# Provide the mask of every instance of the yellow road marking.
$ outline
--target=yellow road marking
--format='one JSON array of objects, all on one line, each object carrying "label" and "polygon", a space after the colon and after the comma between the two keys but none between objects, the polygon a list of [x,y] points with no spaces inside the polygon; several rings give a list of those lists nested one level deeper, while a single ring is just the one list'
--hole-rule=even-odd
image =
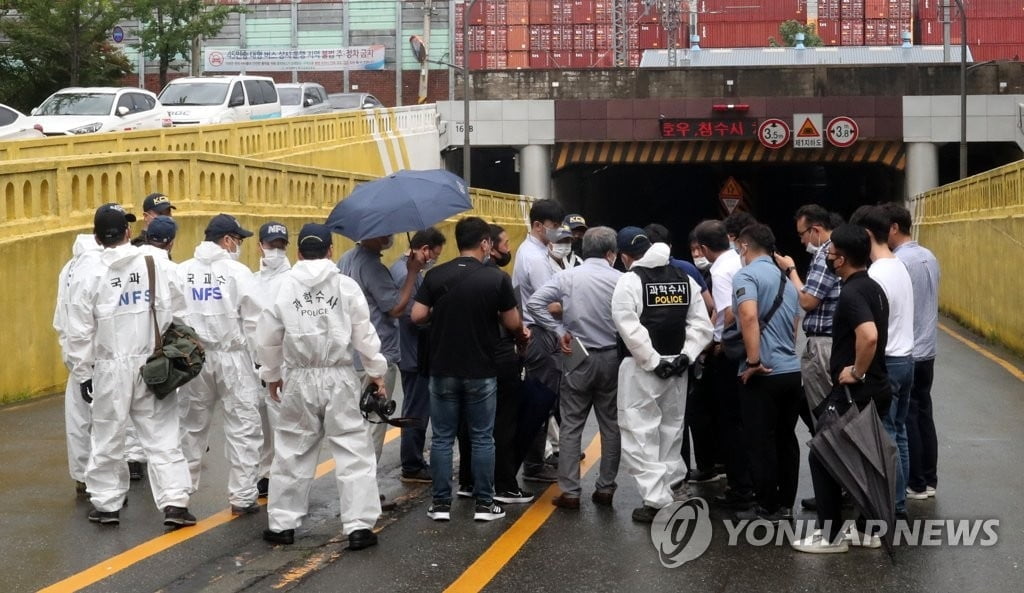
[{"label": "yellow road marking", "polygon": [[1024,373],[1017,367],[1008,361],[1000,357],[973,341],[960,335],[947,326],[940,323],[939,327],[950,336],[961,342],[973,350],[1004,368],[1006,371],[1019,380],[1024,381]]},{"label": "yellow road marking", "polygon": [[[234,519],[229,508],[197,522],[195,526],[175,530],[147,541],[41,590],[37,593],[70,593],[78,591],[152,556],[224,524]],[[317,468],[316,477],[318,478],[333,471],[335,463],[332,459],[320,464]],[[385,435],[385,445],[400,436],[400,428],[390,428]]]},{"label": "yellow road marking", "polygon": [[[546,521],[557,508],[550,501],[561,493],[556,483],[545,490],[522,516],[507,530],[455,581],[446,589],[444,593],[475,593],[481,591],[518,552],[528,540]],[[601,458],[599,434],[595,436],[585,452],[586,457],[581,464],[581,475],[585,474]]]}]

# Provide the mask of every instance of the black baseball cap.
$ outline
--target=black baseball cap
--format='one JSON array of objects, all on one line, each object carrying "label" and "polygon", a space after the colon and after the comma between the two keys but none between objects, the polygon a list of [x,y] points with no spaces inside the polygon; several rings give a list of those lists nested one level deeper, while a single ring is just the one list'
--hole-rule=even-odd
[{"label": "black baseball cap", "polygon": [[307,223],[301,229],[299,235],[299,244],[300,248],[308,242],[310,244],[320,244],[328,246],[332,244],[332,235],[330,229],[326,225],[314,223]]},{"label": "black baseball cap", "polygon": [[628,255],[633,255],[645,253],[652,245],[649,239],[641,228],[633,226],[623,227],[618,233],[617,238],[617,245],[620,253],[624,253]]},{"label": "black baseball cap", "polygon": [[282,239],[287,243],[289,239],[287,227],[283,223],[271,221],[266,223],[261,226],[258,233],[259,239],[261,243],[268,243],[272,241]]},{"label": "black baseball cap", "polygon": [[153,219],[146,228],[146,236],[148,241],[163,244],[167,244],[175,239],[177,228],[177,223],[170,216],[161,215]]},{"label": "black baseball cap", "polygon": [[176,209],[176,207],[172,205],[168,197],[162,193],[156,192],[150,194],[144,198],[143,205],[143,212],[156,211],[162,214],[169,214],[171,209]]},{"label": "black baseball cap", "polygon": [[241,227],[236,218],[227,214],[221,213],[212,218],[205,230],[205,241],[216,241],[226,235],[236,235],[243,238],[253,237],[253,233]]},{"label": "black baseball cap", "polygon": [[573,231],[577,230],[581,228],[585,230],[588,228],[585,219],[581,214],[568,214],[563,221],[563,225],[567,225]]},{"label": "black baseball cap", "polygon": [[128,223],[137,221],[137,219],[134,214],[126,212],[123,207],[115,203],[108,203],[99,207],[96,211],[94,217],[94,234],[99,237],[105,239],[115,239],[124,235],[128,227]]}]

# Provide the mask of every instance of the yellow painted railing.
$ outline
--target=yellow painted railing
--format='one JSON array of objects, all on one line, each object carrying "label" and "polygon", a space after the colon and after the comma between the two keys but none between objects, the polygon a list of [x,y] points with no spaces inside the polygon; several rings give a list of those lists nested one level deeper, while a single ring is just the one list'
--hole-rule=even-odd
[{"label": "yellow painted railing", "polygon": [[1024,245],[1024,161],[1020,161],[926,192],[912,201],[917,239],[934,252],[941,265],[940,306],[943,310],[992,340],[1024,354],[1024,317],[1020,310],[1024,288],[1024,276],[1020,269],[1020,254]]},{"label": "yellow painted railing", "polygon": [[[295,233],[304,222],[323,221],[332,208],[358,185],[375,176],[214,154],[146,151],[126,153],[0,163],[0,274],[7,288],[0,292],[0,321],[6,358],[0,369],[0,404],[62,389],[66,374],[51,324],[58,272],[69,257],[76,234],[91,232],[94,208],[105,202],[117,202],[138,214],[140,197],[155,190],[177,196],[175,217],[181,226],[172,256],[177,262],[189,258],[211,216],[223,211],[237,216],[243,225],[254,230],[269,219],[286,223]],[[516,245],[525,238],[529,198],[474,190],[472,214],[505,226]],[[449,237],[443,258],[455,254],[453,219],[437,226]],[[259,256],[254,242],[244,244],[242,259],[256,270]],[[396,245],[384,258],[391,262],[407,245],[403,237],[396,237]],[[336,236],[336,257],[353,244],[349,240]]]},{"label": "yellow painted railing", "polygon": [[375,136],[412,134],[436,129],[437,116],[433,104],[366,111],[358,110],[311,116],[265,120],[235,124],[178,127],[155,130],[47,138],[0,143],[0,162],[22,159],[38,159],[129,152],[193,152],[265,158],[281,156],[327,144],[348,144],[373,140]]}]

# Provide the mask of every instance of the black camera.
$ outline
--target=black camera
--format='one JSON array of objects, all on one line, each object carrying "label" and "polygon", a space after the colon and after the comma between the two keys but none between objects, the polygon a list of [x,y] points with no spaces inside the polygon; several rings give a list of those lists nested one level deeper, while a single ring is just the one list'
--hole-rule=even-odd
[{"label": "black camera", "polygon": [[393,400],[378,397],[378,388],[376,384],[370,383],[364,390],[361,397],[359,407],[364,417],[373,422],[375,421],[369,419],[370,414],[377,414],[382,422],[387,422],[396,409],[396,404]]}]

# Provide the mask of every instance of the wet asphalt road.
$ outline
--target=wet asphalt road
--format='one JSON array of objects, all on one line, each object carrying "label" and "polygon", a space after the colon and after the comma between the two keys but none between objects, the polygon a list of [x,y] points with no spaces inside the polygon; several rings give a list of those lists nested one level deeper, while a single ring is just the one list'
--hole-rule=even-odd
[{"label": "wet asphalt road", "polygon": [[[398,499],[400,508],[381,517],[380,546],[356,553],[345,551],[333,479],[322,477],[313,486],[311,513],[293,546],[271,547],[260,539],[266,514],[236,518],[132,564],[81,590],[93,592],[333,592],[348,588],[364,591],[443,591],[487,552],[479,564],[492,570],[494,579],[461,580],[462,590],[497,592],[546,591],[818,591],[848,589],[883,591],[1024,591],[1024,478],[1016,465],[1024,458],[1024,381],[941,331],[934,394],[940,442],[938,497],[925,501],[907,501],[912,519],[999,519],[996,546],[901,546],[893,564],[882,550],[853,549],[847,554],[816,556],[794,552],[787,546],[752,546],[743,537],[732,547],[722,520],[732,518],[729,512],[712,508],[711,522],[714,533],[709,549],[700,557],[676,569],[662,567],[647,528],[631,522],[629,512],[641,503],[631,478],[622,470],[613,510],[594,507],[586,497],[580,511],[555,510],[548,518],[533,521],[557,489],[550,489],[522,521],[530,505],[507,505],[508,518],[490,523],[474,523],[469,501],[456,502],[451,523],[436,523],[426,518],[427,485],[409,487],[398,482],[398,440],[385,446],[383,485],[387,496]],[[119,528],[101,527],[87,522],[88,501],[77,499],[66,471],[61,398],[55,397],[0,410],[0,503],[2,591],[16,593],[39,590],[133,548],[166,534],[146,481],[133,483]],[[200,491],[190,507],[201,520],[227,509],[223,442],[214,429]],[[506,551],[513,536],[531,522],[540,526],[516,553],[487,553],[493,542]],[[812,496],[804,449],[799,497]],[[694,488],[694,493],[709,499],[723,488],[721,482]],[[593,490],[593,470],[584,479],[585,497]],[[584,442],[589,443],[596,429],[591,424]],[[1022,369],[1022,361],[1000,354]],[[799,425],[799,441],[809,438]],[[796,519],[812,519],[811,514],[799,513]]]}]

